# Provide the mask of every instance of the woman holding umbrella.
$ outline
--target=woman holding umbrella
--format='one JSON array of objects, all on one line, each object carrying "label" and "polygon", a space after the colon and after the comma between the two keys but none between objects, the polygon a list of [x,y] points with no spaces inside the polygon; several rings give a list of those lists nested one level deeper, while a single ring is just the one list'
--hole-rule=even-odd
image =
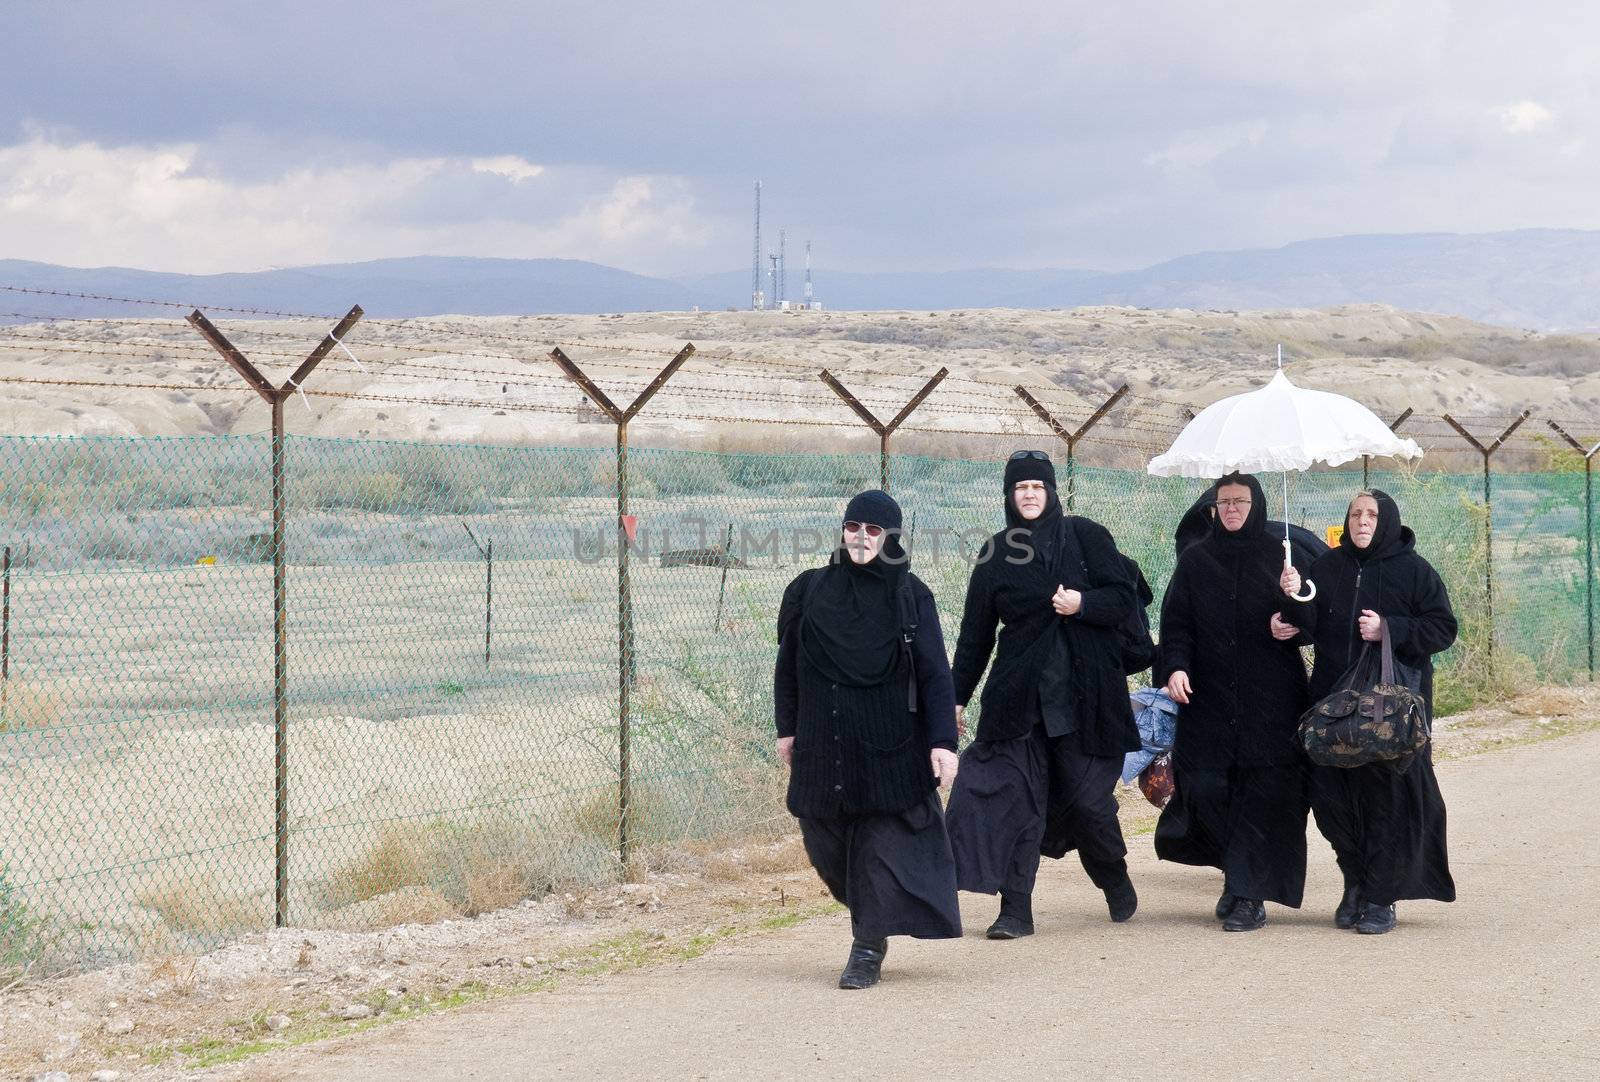
[{"label": "woman holding umbrella", "polygon": [[1158,821],[1154,846],[1160,859],[1221,869],[1225,887],[1215,912],[1228,932],[1252,931],[1266,924],[1265,901],[1298,908],[1302,901],[1306,863],[1305,762],[1295,740],[1298,721],[1307,704],[1307,674],[1295,642],[1299,631],[1279,617],[1282,544],[1266,533],[1265,495],[1255,477],[1233,473],[1219,481],[1210,536],[1182,552],[1161,610],[1160,673],[1169,696],[1180,704],[1173,758],[1175,794]]},{"label": "woman holding umbrella", "polygon": [[[1316,653],[1310,688],[1313,700],[1326,696],[1357,659],[1364,642],[1380,642],[1387,624],[1398,667],[1409,669],[1432,717],[1432,656],[1453,644],[1458,627],[1445,586],[1434,568],[1416,551],[1413,531],[1402,523],[1399,507],[1387,493],[1376,490],[1358,494],[1351,502],[1340,544],[1311,565],[1307,577],[1318,586],[1315,604],[1284,603],[1284,616],[1313,635]],[[1334,916],[1337,927],[1383,935],[1396,926],[1395,901],[1405,899],[1455,900],[1455,887],[1447,864],[1446,809],[1432,765],[1429,744],[1400,772],[1386,762],[1350,768],[1311,765],[1311,801],[1318,827],[1334,849],[1344,880],[1344,894]],[[1291,596],[1301,593],[1301,575],[1290,567],[1282,573],[1282,589]]]}]

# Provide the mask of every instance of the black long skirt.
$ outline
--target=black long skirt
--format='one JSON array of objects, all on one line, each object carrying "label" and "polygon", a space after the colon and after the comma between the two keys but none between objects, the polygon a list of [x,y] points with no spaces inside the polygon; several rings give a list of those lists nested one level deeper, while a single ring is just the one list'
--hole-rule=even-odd
[{"label": "black long skirt", "polygon": [[1121,774],[1122,758],[1084,754],[1075,735],[1051,738],[1039,724],[1028,736],[1011,740],[975,742],[964,751],[949,802],[948,822],[960,889],[980,893],[1032,894],[1042,854],[1058,859],[1076,848],[1083,868],[1102,891],[1120,884],[1126,875],[1126,848],[1117,816],[1115,786]]},{"label": "black long skirt", "polygon": [[1347,883],[1359,884],[1365,900],[1382,905],[1412,898],[1454,902],[1457,892],[1448,865],[1445,804],[1431,763],[1431,745],[1418,755],[1403,775],[1381,764],[1352,768],[1314,766],[1311,770],[1311,802],[1319,830],[1331,844]]},{"label": "black long skirt", "polygon": [[1153,848],[1160,859],[1191,865],[1216,867],[1224,872],[1224,890],[1238,897],[1269,901],[1298,909],[1303,899],[1307,854],[1306,830],[1308,809],[1305,768],[1299,764],[1221,769],[1201,769],[1174,764],[1175,793],[1158,820]]},{"label": "black long skirt", "polygon": [[941,803],[933,791],[923,801],[904,812],[833,819],[799,818],[804,845],[813,866],[835,899],[850,909],[854,937],[859,940],[873,941],[900,934],[925,939],[958,938],[963,935],[956,891],[955,867]]}]

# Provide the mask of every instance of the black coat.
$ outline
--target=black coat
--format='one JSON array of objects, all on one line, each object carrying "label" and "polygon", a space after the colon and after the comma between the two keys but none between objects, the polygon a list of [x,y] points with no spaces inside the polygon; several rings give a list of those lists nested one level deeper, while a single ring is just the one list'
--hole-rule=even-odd
[{"label": "black coat", "polygon": [[1313,563],[1307,576],[1317,587],[1317,597],[1306,605],[1290,601],[1282,607],[1286,617],[1311,635],[1316,651],[1310,689],[1313,701],[1327,695],[1357,659],[1362,648],[1357,622],[1362,609],[1374,610],[1388,623],[1396,660],[1421,671],[1423,693],[1432,717],[1433,670],[1432,655],[1448,648],[1456,639],[1457,624],[1444,583],[1428,561],[1415,552],[1415,536],[1409,527],[1403,527],[1398,541],[1361,564],[1347,548],[1334,548]]},{"label": "black coat", "polygon": [[790,813],[803,818],[825,819],[905,811],[923,801],[936,785],[928,755],[933,746],[954,750],[957,739],[950,671],[933,594],[915,575],[908,575],[919,621],[912,647],[919,709],[911,713],[907,695],[910,675],[902,662],[881,686],[857,687],[833,683],[808,659],[800,646],[800,621],[808,581],[818,568],[797,575],[784,592],[778,616],[779,649],[775,669],[774,699],[777,735],[795,738],[787,799]]},{"label": "black coat", "polygon": [[1281,643],[1272,637],[1268,625],[1284,599],[1279,583],[1283,562],[1282,542],[1247,522],[1254,535],[1227,538],[1214,535],[1183,550],[1162,606],[1159,681],[1163,683],[1176,671],[1187,672],[1193,691],[1190,704],[1180,707],[1174,752],[1175,768],[1219,769],[1301,763],[1302,756],[1295,739],[1298,722],[1309,701],[1306,668],[1296,640]]},{"label": "black coat", "polygon": [[[1033,541],[1038,556],[1023,562],[1004,531],[993,536],[971,576],[952,668],[956,703],[966,705],[994,656],[982,697],[976,740],[995,741],[1026,737],[1042,719],[1041,693],[1052,709],[1068,710],[1083,752],[1097,756],[1121,756],[1142,746],[1130,707],[1117,630],[1137,610],[1134,581],[1109,531],[1086,517],[1061,517],[1050,536]],[[1066,618],[1055,613],[1050,601],[1058,584],[1082,593],[1082,610]]]}]

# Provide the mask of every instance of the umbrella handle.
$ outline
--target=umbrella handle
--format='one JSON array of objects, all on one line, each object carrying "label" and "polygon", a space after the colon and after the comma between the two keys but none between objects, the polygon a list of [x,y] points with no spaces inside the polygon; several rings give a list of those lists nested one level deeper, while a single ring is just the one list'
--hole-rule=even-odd
[{"label": "umbrella handle", "polygon": [[[1303,580],[1304,593],[1300,595],[1289,595],[1292,599],[1302,603],[1307,603],[1313,600],[1317,594],[1316,584],[1309,580]],[[1286,538],[1283,543],[1286,568],[1292,564],[1292,551],[1291,542]]]}]

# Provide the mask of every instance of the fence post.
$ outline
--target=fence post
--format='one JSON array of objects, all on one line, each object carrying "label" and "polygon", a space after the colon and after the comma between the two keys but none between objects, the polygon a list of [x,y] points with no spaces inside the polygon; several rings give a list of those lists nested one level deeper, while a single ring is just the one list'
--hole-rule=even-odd
[{"label": "fence post", "polygon": [[1569,445],[1582,456],[1584,468],[1585,558],[1585,606],[1588,668],[1591,680],[1596,677],[1596,653],[1594,607],[1594,521],[1592,475],[1593,458],[1600,449],[1600,442],[1586,448],[1569,434],[1556,421],[1546,421],[1550,428],[1560,435]]},{"label": "fence post", "polygon": [[1075,431],[1069,432],[1063,424],[1048,411],[1046,407],[1021,385],[1014,386],[1014,392],[1028,404],[1053,432],[1067,444],[1067,480],[1066,497],[1062,502],[1067,513],[1073,513],[1075,504],[1075,451],[1077,443],[1128,393],[1129,387],[1124,383]]},{"label": "fence post", "polygon": [[1485,596],[1488,627],[1487,650],[1490,673],[1493,677],[1494,651],[1496,633],[1493,608],[1493,555],[1492,548],[1493,526],[1491,458],[1505,442],[1529,417],[1530,411],[1525,409],[1513,423],[1509,426],[1488,446],[1480,442],[1448,413],[1442,418],[1480,453],[1483,463],[1483,485],[1486,521],[1485,526]]},{"label": "fence post", "polygon": [[635,651],[629,559],[631,540],[627,519],[628,423],[695,352],[693,344],[686,344],[626,409],[619,408],[558,346],[549,353],[552,360],[616,426],[616,495],[618,542],[618,655],[619,659],[618,708],[619,723],[618,746],[619,787],[618,792],[618,850],[624,876],[628,874],[631,857],[631,692],[635,679]]},{"label": "fence post", "polygon": [[0,730],[5,726],[9,698],[9,664],[10,642],[12,547],[8,545],[4,547],[3,566],[3,600],[0,605],[4,612],[0,616]]},{"label": "fence post", "polygon": [[[1388,425],[1391,431],[1397,433],[1401,425],[1413,415],[1413,408],[1407,407],[1395,420]],[[1370,489],[1370,462],[1371,456],[1363,454],[1362,458],[1363,464],[1363,482],[1362,487],[1364,491]]]},{"label": "fence post", "polygon": [[468,525],[464,522],[460,523],[485,561],[486,569],[485,618],[485,634],[484,661],[486,669],[490,667],[491,659],[492,604],[493,598],[493,538],[488,539],[487,544],[480,542]]},{"label": "fence post", "polygon": [[284,401],[303,387],[304,381],[363,315],[361,307],[355,305],[322,340],[281,386],[275,386],[197,309],[186,319],[271,407],[271,455],[273,566],[274,687],[273,698],[274,736],[274,922],[277,927],[287,926],[289,905],[288,862],[288,706],[286,572],[286,484]]},{"label": "fence post", "polygon": [[731,521],[727,527],[726,539],[721,554],[721,570],[718,603],[713,630],[720,630],[725,598],[726,585],[731,558],[731,550],[734,527]]},{"label": "fence post", "polygon": [[819,371],[819,378],[879,436],[880,446],[880,486],[886,493],[890,489],[889,466],[889,449],[891,436],[909,416],[948,375],[948,368],[942,366],[889,422],[882,422],[826,369]]}]

